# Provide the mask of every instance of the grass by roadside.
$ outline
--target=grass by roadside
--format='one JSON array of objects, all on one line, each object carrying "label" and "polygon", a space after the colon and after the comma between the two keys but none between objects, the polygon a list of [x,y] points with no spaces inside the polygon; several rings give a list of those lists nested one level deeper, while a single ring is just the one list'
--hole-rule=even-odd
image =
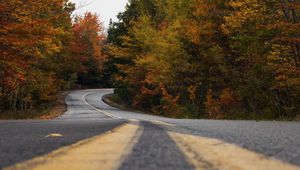
[{"label": "grass by roadside", "polygon": [[[108,94],[110,95],[105,95],[102,100],[107,104],[120,109],[130,111],[136,112],[144,114],[149,114],[154,115],[156,114],[145,111],[139,110],[138,110],[130,105],[124,101],[117,95],[113,94]],[[290,120],[282,119],[283,120],[279,119],[275,121],[293,121],[300,122],[300,115],[299,115],[295,118]],[[159,116],[163,116],[165,115],[161,115]],[[235,119],[233,120],[237,120],[239,119]],[[261,120],[257,120],[255,121],[259,121]],[[247,119],[250,120],[252,119]]]},{"label": "grass by roadside", "polygon": [[103,96],[102,100],[107,104],[113,107],[121,109],[121,110],[134,111],[134,109],[130,108],[130,106],[126,103],[118,96],[114,94],[110,94]]},{"label": "grass by roadside", "polygon": [[61,93],[60,93],[57,100],[52,102],[50,102],[43,104],[38,107],[33,109],[29,109],[26,111],[20,111],[16,112],[10,111],[4,111],[0,112],[0,120],[25,119],[33,119],[46,120],[53,119],[60,116],[61,115],[65,112],[67,111],[67,107],[65,103],[65,98],[68,94],[68,92],[63,92]]},{"label": "grass by roadside", "polygon": [[[168,115],[165,114],[165,115],[155,113],[148,110],[142,110],[134,107],[130,105],[119,97],[118,95],[114,94],[110,94],[103,96],[102,101],[107,104],[113,107],[123,110],[137,113],[149,115],[155,115],[164,117],[168,117]],[[173,118],[175,117],[171,117],[169,116],[169,118]]]},{"label": "grass by roadside", "polygon": [[109,94],[104,96],[103,95],[102,101],[103,99],[103,102],[113,107],[123,110],[130,111],[143,114],[149,114],[153,115],[154,114],[149,112],[138,110],[129,105],[127,105],[129,104],[125,102],[117,95],[113,94]]}]

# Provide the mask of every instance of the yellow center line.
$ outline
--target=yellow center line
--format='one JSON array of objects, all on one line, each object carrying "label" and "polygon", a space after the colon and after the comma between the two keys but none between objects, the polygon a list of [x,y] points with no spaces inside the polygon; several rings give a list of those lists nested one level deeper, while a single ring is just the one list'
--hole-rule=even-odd
[{"label": "yellow center line", "polygon": [[140,122],[140,120],[136,119],[128,119],[129,121],[136,122]]},{"label": "yellow center line", "polygon": [[3,170],[82,170],[117,169],[125,158],[126,155],[130,153],[132,148],[137,141],[142,132],[138,130],[139,126],[131,124],[126,124],[114,129],[102,135],[88,139],[66,147],[61,148],[46,155],[38,157],[28,161],[16,165],[11,167],[6,168]]},{"label": "yellow center line", "polygon": [[85,93],[82,97],[82,101],[87,105],[94,109],[96,111],[106,115],[107,116],[111,118],[118,119],[122,119],[119,117],[115,116],[110,113],[99,109],[93,106],[86,101],[86,96],[93,93]]},{"label": "yellow center line", "polygon": [[295,166],[263,155],[240,147],[236,145],[227,143],[223,141],[215,139],[184,134],[177,133],[173,132],[167,132],[173,139],[184,154],[188,159],[188,161],[196,167],[196,169],[202,170],[210,168],[210,169],[231,170],[300,170],[300,167]]},{"label": "yellow center line", "polygon": [[[99,109],[90,104],[86,101],[86,96],[90,94],[93,94],[91,93],[85,93],[82,97],[82,101],[87,105],[89,106],[98,112],[102,113],[106,115],[111,118],[118,119],[123,119],[120,117],[115,116],[110,113]],[[155,124],[161,125],[172,126],[172,127],[176,126],[176,125],[168,123],[161,121],[156,120],[150,121],[152,120],[140,119],[142,120],[151,122]],[[141,121],[137,119],[127,119],[134,122],[136,122]]]},{"label": "yellow center line", "polygon": [[152,123],[160,125],[163,125],[175,127],[176,125],[168,123],[161,121],[155,120],[150,122],[152,122]]}]

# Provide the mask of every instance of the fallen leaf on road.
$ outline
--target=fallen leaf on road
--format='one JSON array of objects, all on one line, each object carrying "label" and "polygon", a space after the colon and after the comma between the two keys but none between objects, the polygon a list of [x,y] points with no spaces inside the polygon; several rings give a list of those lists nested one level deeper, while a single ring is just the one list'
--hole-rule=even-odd
[{"label": "fallen leaf on road", "polygon": [[56,133],[52,133],[54,134],[50,134],[45,136],[46,138],[53,137],[63,137],[63,135]]}]

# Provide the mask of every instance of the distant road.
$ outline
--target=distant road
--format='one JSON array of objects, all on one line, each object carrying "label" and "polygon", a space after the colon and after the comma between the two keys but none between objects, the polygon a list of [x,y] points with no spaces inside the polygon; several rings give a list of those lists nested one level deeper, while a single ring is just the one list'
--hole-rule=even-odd
[{"label": "distant road", "polygon": [[66,101],[69,110],[60,117],[54,120],[44,121],[33,120],[17,121],[13,120],[5,121],[0,121],[0,169],[7,167],[11,169],[123,169],[129,170],[150,169],[172,170],[177,169],[278,169],[300,169],[300,123],[296,122],[256,121],[187,120],[173,119],[121,110],[107,105],[101,100],[104,95],[113,93],[113,89],[98,89],[96,90],[83,90],[73,91],[67,96]]}]

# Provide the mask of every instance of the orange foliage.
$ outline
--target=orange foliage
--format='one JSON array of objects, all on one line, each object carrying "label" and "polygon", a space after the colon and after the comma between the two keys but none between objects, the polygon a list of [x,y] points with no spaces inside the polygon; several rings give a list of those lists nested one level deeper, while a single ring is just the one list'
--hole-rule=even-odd
[{"label": "orange foliage", "polygon": [[23,103],[27,103],[31,100],[30,93],[38,91],[46,82],[42,82],[42,84],[35,84],[39,78],[43,79],[49,75],[45,72],[39,77],[30,76],[36,72],[42,72],[43,70],[41,61],[51,60],[51,58],[61,52],[63,48],[63,41],[65,41],[70,34],[68,27],[71,23],[70,14],[72,10],[66,0],[26,0],[22,1],[16,0],[2,0],[0,6],[0,78],[0,93],[5,94],[6,95],[2,98],[4,103],[10,103],[10,107],[16,109],[17,105],[21,105],[23,108]]},{"label": "orange foliage", "polygon": [[163,105],[163,109],[167,109],[171,107],[172,109],[172,107],[176,107],[178,102],[180,98],[180,96],[178,95],[175,97],[174,97],[168,93],[168,92],[164,84],[162,82],[161,84],[160,82],[159,87],[162,93],[163,99],[167,102]]},{"label": "orange foliage", "polygon": [[[76,54],[81,54],[80,57],[82,61],[86,60],[87,57],[91,57],[87,55],[89,55],[93,56],[93,57],[102,62],[105,60],[105,56],[106,55],[102,54],[103,43],[105,40],[104,29],[100,20],[96,14],[93,14],[88,12],[82,17],[77,17],[73,26],[74,36],[75,36],[74,41],[72,45],[72,51]],[[93,49],[91,50],[93,51],[89,52],[89,48]]]},{"label": "orange foliage", "polygon": [[228,107],[233,104],[235,100],[234,100],[233,96],[233,92],[228,88],[224,89],[223,89],[220,96],[220,102],[219,100],[220,105],[224,107]]}]

